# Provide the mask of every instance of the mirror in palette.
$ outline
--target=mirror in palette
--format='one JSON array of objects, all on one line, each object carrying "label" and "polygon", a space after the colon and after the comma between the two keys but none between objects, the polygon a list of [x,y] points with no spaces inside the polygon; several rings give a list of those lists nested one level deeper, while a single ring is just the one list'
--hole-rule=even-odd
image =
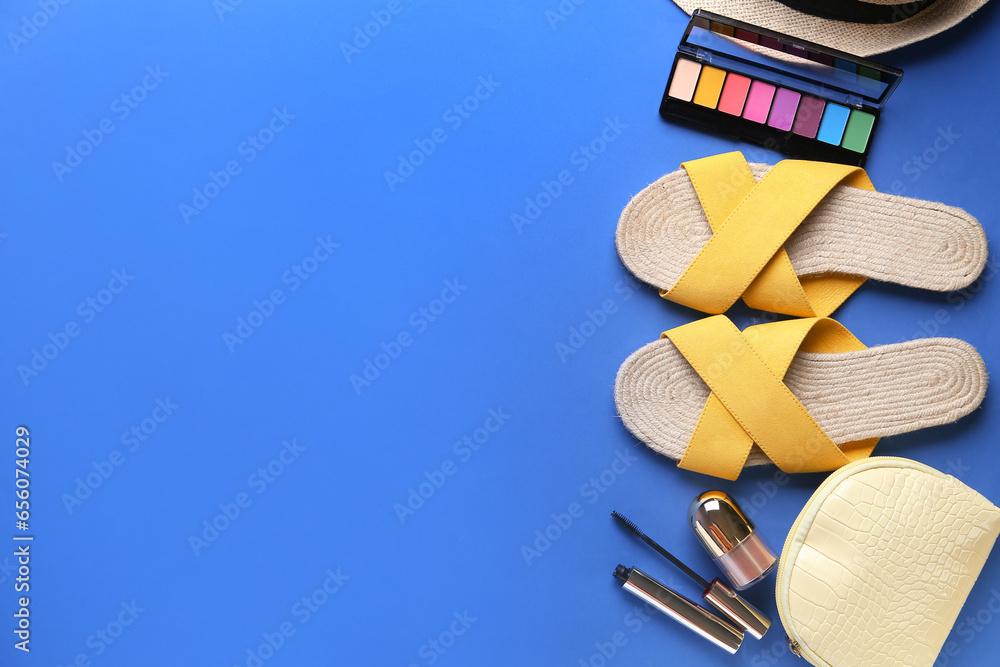
[{"label": "mirror in palette", "polygon": [[777,83],[788,83],[810,92],[820,93],[827,89],[839,90],[846,94],[861,96],[880,105],[898,77],[891,72],[882,71],[846,58],[792,44],[784,44],[775,39],[756,32],[706,20],[697,26],[693,20],[682,44],[696,49],[704,49],[714,53],[731,57],[745,64],[740,70],[745,73],[771,79]]}]

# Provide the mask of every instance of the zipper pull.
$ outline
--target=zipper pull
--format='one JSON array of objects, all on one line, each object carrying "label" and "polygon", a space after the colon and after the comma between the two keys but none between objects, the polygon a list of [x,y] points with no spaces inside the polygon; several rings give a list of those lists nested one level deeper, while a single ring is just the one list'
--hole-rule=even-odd
[{"label": "zipper pull", "polygon": [[786,635],[786,640],[790,650],[792,654],[799,658],[803,658],[800,647],[797,642],[793,641],[791,638]]}]

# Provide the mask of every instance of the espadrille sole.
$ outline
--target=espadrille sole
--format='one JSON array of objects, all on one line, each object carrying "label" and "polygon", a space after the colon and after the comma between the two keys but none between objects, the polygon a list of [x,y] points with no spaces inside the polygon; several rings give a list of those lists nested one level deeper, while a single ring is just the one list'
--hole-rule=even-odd
[{"label": "espadrille sole", "polygon": [[[949,291],[967,287],[981,273],[987,258],[986,234],[976,219],[958,207],[838,185],[822,200],[783,245],[798,276],[846,274],[928,290]],[[616,234],[616,248],[624,265],[638,278],[662,290],[670,290],[713,234],[690,179],[683,169],[664,176],[638,193],[629,203],[620,217]],[[749,163],[755,179],[759,181],[771,167],[765,164]]]},{"label": "espadrille sole", "polygon": [[[841,353],[797,353],[784,378],[784,383],[836,444],[903,433],[952,422],[973,411],[983,400],[988,379],[982,358],[970,344],[953,338],[929,338]],[[670,341],[664,337],[639,349],[622,364],[615,381],[615,399],[620,416],[629,430],[654,450],[676,461],[681,459],[709,395],[709,388]],[[759,448],[754,446],[745,465],[761,465],[771,462]]]}]

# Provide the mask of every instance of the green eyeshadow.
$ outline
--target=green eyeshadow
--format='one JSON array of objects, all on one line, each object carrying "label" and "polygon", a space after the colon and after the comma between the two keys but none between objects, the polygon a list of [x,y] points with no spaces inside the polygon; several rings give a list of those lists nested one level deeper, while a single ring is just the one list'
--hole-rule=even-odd
[{"label": "green eyeshadow", "polygon": [[845,129],[843,139],[841,145],[845,148],[861,153],[865,151],[875,119],[873,115],[862,111],[852,110]]}]

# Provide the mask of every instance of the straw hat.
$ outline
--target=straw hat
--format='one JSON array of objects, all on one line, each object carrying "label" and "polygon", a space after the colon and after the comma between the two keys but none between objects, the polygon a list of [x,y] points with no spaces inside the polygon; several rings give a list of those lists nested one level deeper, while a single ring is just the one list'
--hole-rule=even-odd
[{"label": "straw hat", "polygon": [[673,0],[689,14],[698,8],[861,56],[885,52],[925,39],[959,23],[984,4],[987,0],[921,0],[899,4],[891,0]]}]

